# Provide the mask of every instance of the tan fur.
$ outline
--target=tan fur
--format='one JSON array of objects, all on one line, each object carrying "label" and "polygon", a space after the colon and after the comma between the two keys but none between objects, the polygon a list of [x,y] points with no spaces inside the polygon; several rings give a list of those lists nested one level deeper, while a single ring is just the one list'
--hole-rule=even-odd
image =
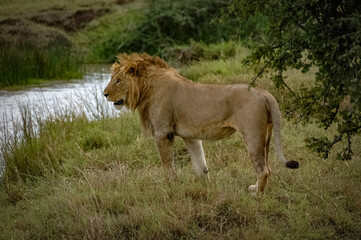
[{"label": "tan fur", "polygon": [[229,85],[212,85],[195,83],[181,76],[162,59],[144,54],[122,54],[118,56],[118,62],[113,64],[111,80],[105,89],[104,94],[109,101],[116,102],[122,101],[116,107],[120,108],[124,105],[130,109],[139,112],[144,129],[153,136],[165,169],[174,171],[173,148],[174,136],[178,136],[184,139],[191,157],[194,168],[199,175],[205,175],[208,179],[208,170],[205,160],[201,140],[216,140],[229,136],[236,131],[240,132],[243,136],[252,162],[257,174],[257,183],[248,188],[256,194],[262,193],[266,185],[270,170],[267,161],[272,128],[274,129],[276,150],[281,161],[290,168],[298,168],[298,163],[294,161],[287,162],[283,154],[281,143],[281,124],[279,107],[273,96],[265,90],[253,88],[249,89],[248,85],[241,84]]}]

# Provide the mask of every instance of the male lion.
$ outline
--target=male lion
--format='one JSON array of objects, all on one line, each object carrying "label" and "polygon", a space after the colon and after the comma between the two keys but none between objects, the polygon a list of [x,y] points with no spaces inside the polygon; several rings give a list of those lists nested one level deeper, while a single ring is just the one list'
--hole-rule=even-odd
[{"label": "male lion", "polygon": [[112,65],[112,77],[104,92],[104,96],[119,109],[125,106],[134,111],[138,110],[143,128],[153,136],[164,168],[169,172],[174,172],[174,158],[173,153],[174,137],[179,136],[185,141],[194,169],[198,175],[205,175],[208,179],[208,170],[205,159],[201,140],[217,140],[229,136],[236,131],[240,132],[243,136],[251,159],[257,175],[257,182],[248,189],[256,194],[260,194],[264,191],[270,171],[267,160],[272,129],[274,126],[275,144],[278,156],[285,166],[292,168],[298,168],[298,161],[287,161],[283,153],[281,142],[281,123],[279,107],[274,97],[268,92],[262,89],[250,88],[246,84],[224,85],[214,85],[195,83],[179,75],[177,71],[160,58],[142,54],[121,54],[117,57],[118,61]]}]

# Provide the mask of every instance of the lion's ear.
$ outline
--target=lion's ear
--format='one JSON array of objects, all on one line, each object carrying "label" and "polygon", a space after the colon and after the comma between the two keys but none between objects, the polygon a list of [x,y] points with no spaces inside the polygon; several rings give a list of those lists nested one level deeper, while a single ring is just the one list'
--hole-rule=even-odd
[{"label": "lion's ear", "polygon": [[134,63],[130,64],[129,64],[126,70],[126,73],[131,75],[134,76],[136,72],[137,65]]},{"label": "lion's ear", "polygon": [[140,77],[142,76],[145,69],[145,65],[142,63],[134,63],[130,65],[127,70],[127,73],[131,75],[132,76],[136,77]]}]

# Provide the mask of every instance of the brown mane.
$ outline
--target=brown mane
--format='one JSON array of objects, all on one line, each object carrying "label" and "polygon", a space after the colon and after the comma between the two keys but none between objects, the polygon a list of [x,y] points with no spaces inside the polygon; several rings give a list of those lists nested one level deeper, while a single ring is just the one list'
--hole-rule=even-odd
[{"label": "brown mane", "polygon": [[117,57],[118,62],[121,66],[126,68],[134,66],[134,64],[139,65],[137,64],[141,64],[147,67],[152,65],[161,68],[170,68],[169,66],[164,60],[157,56],[151,56],[146,53],[140,53],[142,54],[134,53],[133,53],[129,55],[125,53],[126,54],[119,54]]},{"label": "brown mane", "polygon": [[142,124],[147,133],[152,133],[153,131],[152,127],[148,119],[148,110],[150,103],[152,100],[150,92],[153,86],[152,85],[153,78],[150,78],[148,68],[152,66],[163,69],[174,69],[169,66],[164,60],[156,56],[151,56],[145,53],[140,54],[136,53],[129,54],[119,54],[117,57],[117,62],[113,64],[112,69],[113,75],[117,75],[122,74],[129,82],[129,96],[127,100],[127,104],[129,108],[133,111],[138,110],[140,115]]}]

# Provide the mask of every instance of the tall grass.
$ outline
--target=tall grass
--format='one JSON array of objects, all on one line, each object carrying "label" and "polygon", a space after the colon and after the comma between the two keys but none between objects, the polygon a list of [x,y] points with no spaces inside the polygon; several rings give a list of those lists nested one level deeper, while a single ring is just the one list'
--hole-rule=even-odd
[{"label": "tall grass", "polygon": [[30,83],[32,79],[64,79],[77,78],[81,77],[82,72],[82,68],[81,66],[82,60],[81,56],[72,49],[70,47],[55,43],[49,46],[35,46],[34,44],[26,43],[2,43],[0,46],[0,87],[7,87],[17,85],[22,85]]},{"label": "tall grass", "polygon": [[[359,186],[361,179],[360,149],[356,150],[352,162],[336,161],[336,155],[325,161],[305,147],[304,137],[323,132],[314,124],[300,126],[284,120],[282,130],[284,150],[287,157],[300,161],[301,167],[295,171],[283,168],[272,147],[270,154],[271,177],[265,195],[259,198],[252,197],[246,189],[257,180],[240,135],[234,134],[229,138],[216,142],[203,142],[212,182],[206,183],[197,178],[192,168],[189,156],[182,141],[176,137],[175,148],[177,175],[172,181],[164,176],[153,140],[142,134],[137,113],[124,113],[118,118],[106,117],[91,121],[83,114],[70,113],[55,118],[40,121],[40,131],[16,146],[11,146],[6,153],[7,168],[0,189],[0,239],[69,239],[270,239],[358,239],[361,234],[361,190]],[[182,72],[200,82],[211,83],[250,82],[252,74],[235,61],[243,55],[239,52],[231,59],[201,61],[188,68],[184,67]],[[298,84],[298,75],[290,71],[288,81]],[[262,79],[260,84],[273,91],[266,80]],[[361,144],[359,136],[353,144]],[[283,95],[276,95],[280,101]]]},{"label": "tall grass", "polygon": [[152,141],[141,134],[138,117],[134,114],[125,114],[121,118],[90,122],[82,117],[69,121],[60,120],[44,125],[43,133],[36,143],[29,142],[17,150],[20,154],[13,156],[35,163],[39,170],[33,173],[17,171],[17,181],[12,183],[8,177],[0,192],[0,201],[2,205],[0,217],[2,223],[0,230],[3,238],[53,238],[124,239],[172,239],[176,238],[195,239],[239,239],[357,239],[361,231],[359,217],[361,207],[358,200],[361,194],[358,185],[361,173],[359,158],[347,163],[333,160],[323,161],[307,150],[299,138],[318,130],[316,126],[297,129],[291,124],[286,123],[283,129],[286,154],[292,153],[293,157],[301,161],[302,167],[296,173],[282,168],[271,151],[271,166],[273,173],[265,196],[259,199],[251,197],[246,188],[255,181],[254,172],[247,157],[246,150],[240,137],[236,135],[228,139],[215,143],[205,142],[205,152],[211,172],[211,183],[207,184],[197,179],[191,167],[190,160],[182,142],[177,139],[175,151],[176,155],[177,178],[169,182],[163,175],[155,146]]},{"label": "tall grass", "polygon": [[[0,119],[1,124],[0,129],[0,166],[0,170],[7,170],[5,171],[0,171],[0,177],[4,173],[4,178],[14,180],[33,176],[42,176],[48,167],[54,171],[59,164],[59,160],[52,158],[56,156],[57,144],[52,145],[53,133],[52,127],[60,126],[62,122],[70,122],[78,120],[87,122],[97,119],[103,119],[116,116],[118,114],[109,103],[108,104],[102,95],[102,89],[98,86],[78,93],[75,91],[69,93],[62,101],[54,98],[52,105],[48,106],[44,97],[40,95],[32,100],[27,99],[24,103],[23,99],[18,99],[19,114],[4,112]],[[45,153],[41,157],[39,153]]]}]

